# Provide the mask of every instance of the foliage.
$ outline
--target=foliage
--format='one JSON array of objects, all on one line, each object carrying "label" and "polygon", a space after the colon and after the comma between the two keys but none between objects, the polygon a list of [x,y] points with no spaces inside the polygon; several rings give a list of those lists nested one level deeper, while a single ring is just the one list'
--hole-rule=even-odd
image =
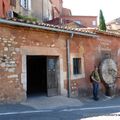
[{"label": "foliage", "polygon": [[37,22],[37,18],[34,18],[30,16],[26,16],[18,15],[17,18],[20,19],[26,20],[34,22],[34,21]]},{"label": "foliage", "polygon": [[99,29],[105,31],[106,31],[106,26],[105,21],[102,10],[100,10],[99,17]]}]

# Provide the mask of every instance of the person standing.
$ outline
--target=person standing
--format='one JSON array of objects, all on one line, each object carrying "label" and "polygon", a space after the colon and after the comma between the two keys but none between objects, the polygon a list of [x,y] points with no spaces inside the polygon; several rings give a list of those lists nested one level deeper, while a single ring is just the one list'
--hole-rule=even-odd
[{"label": "person standing", "polygon": [[91,76],[93,87],[93,99],[95,100],[99,100],[98,95],[99,89],[100,77],[98,71],[98,67],[95,66],[95,70],[92,72]]}]

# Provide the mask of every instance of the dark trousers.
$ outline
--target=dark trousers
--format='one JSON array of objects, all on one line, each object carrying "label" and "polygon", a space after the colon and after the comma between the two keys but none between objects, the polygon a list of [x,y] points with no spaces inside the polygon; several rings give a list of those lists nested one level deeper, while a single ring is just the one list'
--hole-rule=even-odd
[{"label": "dark trousers", "polygon": [[99,83],[95,82],[93,82],[93,95],[94,99],[98,99],[98,93],[99,87]]}]

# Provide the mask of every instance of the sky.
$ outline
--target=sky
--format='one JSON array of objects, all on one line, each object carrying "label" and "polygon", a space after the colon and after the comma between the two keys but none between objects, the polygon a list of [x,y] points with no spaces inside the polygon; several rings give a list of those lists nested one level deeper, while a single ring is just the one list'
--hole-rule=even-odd
[{"label": "sky", "polygon": [[120,0],[63,0],[63,7],[71,9],[72,13],[72,15],[83,15],[98,16],[99,19],[99,14],[100,8],[103,12],[103,13],[106,23],[111,21],[112,20],[120,17]]}]

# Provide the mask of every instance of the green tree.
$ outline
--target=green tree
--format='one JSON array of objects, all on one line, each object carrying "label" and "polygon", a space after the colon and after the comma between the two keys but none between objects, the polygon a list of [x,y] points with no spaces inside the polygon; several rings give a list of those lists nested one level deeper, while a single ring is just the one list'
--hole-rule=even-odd
[{"label": "green tree", "polygon": [[105,21],[102,10],[100,10],[99,17],[99,29],[102,30],[106,31],[106,26]]}]

